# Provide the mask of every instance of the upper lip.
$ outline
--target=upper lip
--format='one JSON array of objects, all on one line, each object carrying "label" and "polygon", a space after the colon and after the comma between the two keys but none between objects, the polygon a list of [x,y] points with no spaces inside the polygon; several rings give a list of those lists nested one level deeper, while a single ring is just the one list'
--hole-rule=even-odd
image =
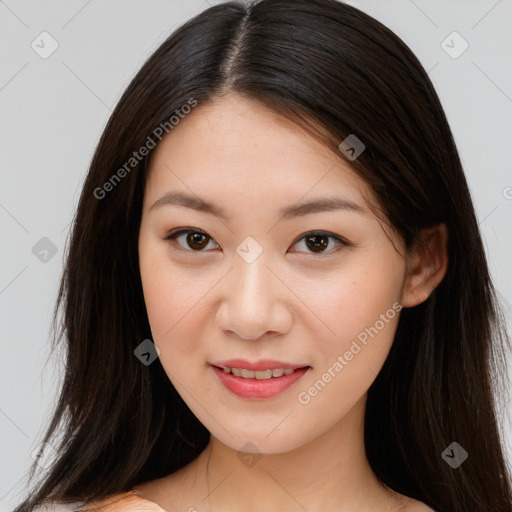
[{"label": "upper lip", "polygon": [[225,367],[234,368],[240,368],[257,371],[263,371],[269,369],[296,369],[306,367],[309,365],[301,364],[292,364],[274,360],[262,360],[252,363],[242,359],[230,359],[232,360],[218,361],[211,363],[213,365],[221,368]]}]

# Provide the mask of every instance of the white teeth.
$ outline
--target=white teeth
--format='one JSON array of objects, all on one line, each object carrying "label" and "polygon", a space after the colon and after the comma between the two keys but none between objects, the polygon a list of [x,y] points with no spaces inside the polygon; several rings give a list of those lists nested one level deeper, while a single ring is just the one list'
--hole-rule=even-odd
[{"label": "white teeth", "polygon": [[264,380],[271,379],[273,375],[273,374],[272,370],[268,369],[270,370],[258,371],[256,371],[254,372],[255,376],[256,379],[260,380]]},{"label": "white teeth", "polygon": [[295,371],[291,368],[285,369],[269,369],[261,371],[256,371],[240,368],[235,368],[223,367],[224,373],[231,373],[235,376],[250,379],[263,380],[267,380],[272,378],[276,378],[280,377],[284,375],[289,375]]}]

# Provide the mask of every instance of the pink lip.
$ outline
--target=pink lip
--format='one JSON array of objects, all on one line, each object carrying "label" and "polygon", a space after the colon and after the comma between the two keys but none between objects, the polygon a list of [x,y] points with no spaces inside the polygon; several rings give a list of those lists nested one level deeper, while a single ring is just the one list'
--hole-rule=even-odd
[{"label": "pink lip", "polygon": [[259,371],[270,369],[296,369],[309,366],[305,364],[291,364],[274,360],[262,360],[252,363],[242,359],[232,359],[230,360],[216,362],[210,363],[214,366],[221,368],[225,367],[234,368],[242,368],[250,370]]},{"label": "pink lip", "polygon": [[[262,400],[271,398],[276,396],[283,392],[300,379],[311,367],[305,367],[299,368],[289,375],[284,375],[280,377],[263,380],[251,379],[246,379],[241,377],[237,377],[230,373],[227,373],[222,369],[212,365],[212,369],[222,384],[232,393],[242,398],[254,400]],[[223,366],[238,367],[226,364]],[[264,369],[270,369],[267,365]],[[245,367],[247,369],[253,369]]]}]

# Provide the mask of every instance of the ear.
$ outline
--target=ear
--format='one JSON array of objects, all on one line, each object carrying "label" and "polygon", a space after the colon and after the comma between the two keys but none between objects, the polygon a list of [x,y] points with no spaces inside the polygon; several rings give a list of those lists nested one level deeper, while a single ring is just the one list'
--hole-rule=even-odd
[{"label": "ear", "polygon": [[402,303],[402,307],[413,307],[425,301],[442,280],[446,273],[448,265],[448,233],[446,224],[442,223],[431,227],[422,229],[420,233],[420,239],[413,247],[407,255],[406,275],[403,292]]}]

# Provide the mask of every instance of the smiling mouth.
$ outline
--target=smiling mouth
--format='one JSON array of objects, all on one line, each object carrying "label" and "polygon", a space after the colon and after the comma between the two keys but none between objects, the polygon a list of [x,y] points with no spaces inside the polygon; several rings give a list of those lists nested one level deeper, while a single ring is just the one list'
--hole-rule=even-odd
[{"label": "smiling mouth", "polygon": [[[252,364],[252,366],[267,367],[266,369],[260,370],[253,370],[245,368],[238,368],[233,365],[244,362],[235,360],[231,363],[234,367],[226,366],[227,361],[209,365],[222,385],[229,391],[240,398],[248,400],[266,400],[276,397],[293,386],[305,375],[312,370],[312,366],[292,365],[280,362],[279,366],[289,366],[286,368],[279,368],[277,364],[275,368],[268,368],[267,362],[261,362]],[[252,363],[245,362],[248,366]],[[238,370],[240,374],[237,377]]]},{"label": "smiling mouth", "polygon": [[310,366],[306,366],[301,368],[281,368],[262,370],[251,370],[243,368],[233,368],[225,366],[221,367],[215,365],[211,365],[223,370],[227,374],[231,374],[236,377],[240,377],[244,379],[265,380],[280,378],[280,377],[290,375],[297,370],[302,370],[310,368]]}]

